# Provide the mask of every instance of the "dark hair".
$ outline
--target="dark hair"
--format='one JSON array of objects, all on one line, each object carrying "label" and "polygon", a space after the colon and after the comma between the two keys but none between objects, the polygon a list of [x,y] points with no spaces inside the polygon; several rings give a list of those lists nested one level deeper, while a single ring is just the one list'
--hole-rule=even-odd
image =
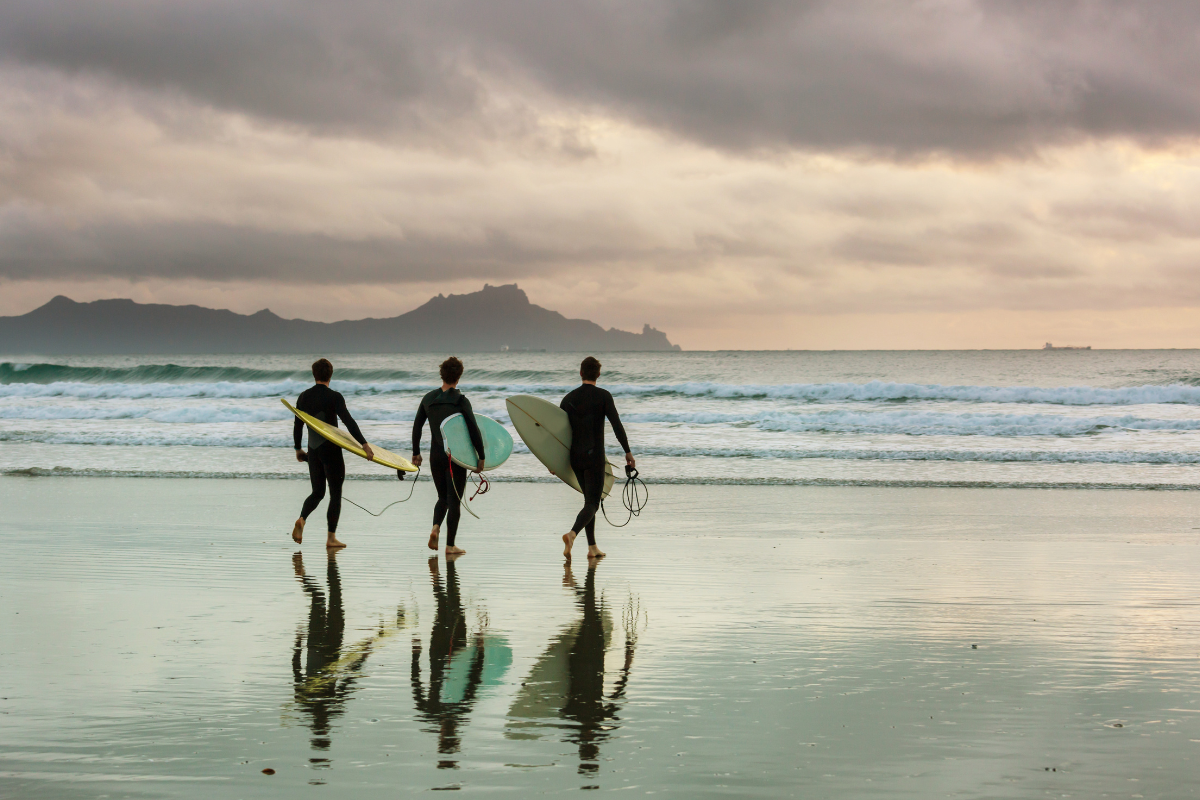
[{"label": "dark hair", "polygon": [[333,372],[333,366],[329,360],[322,358],[312,364],[312,371],[314,378],[317,382],[330,382]]},{"label": "dark hair", "polygon": [[457,383],[461,377],[464,370],[463,363],[456,357],[451,356],[441,364],[439,369],[441,378],[444,383],[453,385]]},{"label": "dark hair", "polygon": [[595,357],[589,356],[584,359],[581,363],[580,370],[580,375],[583,380],[594,381],[598,379],[601,369],[601,364]]}]

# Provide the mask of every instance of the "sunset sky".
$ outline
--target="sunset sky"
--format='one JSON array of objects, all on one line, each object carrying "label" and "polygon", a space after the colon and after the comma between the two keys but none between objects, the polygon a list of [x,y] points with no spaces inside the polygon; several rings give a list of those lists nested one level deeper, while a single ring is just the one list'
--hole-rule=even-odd
[{"label": "sunset sky", "polygon": [[118,296],[329,320],[400,314],[436,295],[516,281],[540,306],[635,331],[648,321],[685,348],[1039,348],[1044,341],[1110,347],[1198,347],[1200,339],[1200,4],[1192,2],[721,2],[650,0],[573,3],[560,0],[248,2],[6,0],[0,7],[0,314],[23,314],[61,292],[79,301]]}]

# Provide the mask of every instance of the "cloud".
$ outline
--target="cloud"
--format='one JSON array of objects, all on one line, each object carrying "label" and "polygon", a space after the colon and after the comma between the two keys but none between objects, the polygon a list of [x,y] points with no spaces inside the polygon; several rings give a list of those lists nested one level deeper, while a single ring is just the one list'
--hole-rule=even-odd
[{"label": "cloud", "polygon": [[433,274],[448,282],[469,278],[507,280],[544,274],[568,262],[579,268],[629,257],[629,251],[618,247],[556,251],[517,241],[501,230],[486,230],[480,237],[442,238],[415,233],[404,237],[341,238],[315,232],[279,232],[246,226],[208,223],[108,224],[66,227],[48,222],[13,224],[0,219],[0,276],[11,280],[54,279],[100,275],[123,278],[201,278],[214,281],[241,280],[316,284],[351,283],[404,283],[424,281]]},{"label": "cloud", "polygon": [[834,315],[956,314],[985,310],[1154,308],[1200,303],[1192,276],[1200,257],[1200,230],[1192,219],[1200,187],[1197,141],[1200,6],[1182,3],[1003,3],[936,0],[914,3],[626,0],[573,4],[535,0],[380,2],[111,0],[73,5],[12,0],[0,5],[0,279],[27,298],[75,284],[96,295],[126,285],[141,299],[235,297],[310,315],[314,291],[322,319],[401,312],[397,297],[517,280],[541,303],[626,328],[690,329],[710,347],[723,335],[794,328],[797,319]]},{"label": "cloud", "polygon": [[892,5],[846,0],[734,3],[711,0],[608,0],[584,4],[539,0],[492,0],[488,2],[347,0],[336,5],[309,0],[182,2],[120,0],[67,5],[31,0],[11,0],[0,7],[0,55],[9,63],[106,78],[150,91],[181,94],[198,103],[317,130],[392,137],[434,145],[448,137],[461,148],[472,140],[533,136],[538,108],[550,103],[569,113],[594,113],[650,126],[707,146],[740,152],[835,151],[905,159],[933,155],[972,159],[1031,155],[1039,149],[1089,138],[1124,137],[1152,144],[1196,136],[1200,119],[1200,49],[1194,46],[1200,6],[1186,2],[1127,3],[1099,0],[1060,3],[941,0]]}]

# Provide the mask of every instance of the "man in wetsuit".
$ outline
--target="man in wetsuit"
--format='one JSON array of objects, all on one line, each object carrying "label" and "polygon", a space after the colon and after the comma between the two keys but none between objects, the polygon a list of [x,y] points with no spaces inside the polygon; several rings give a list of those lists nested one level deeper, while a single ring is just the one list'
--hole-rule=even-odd
[{"label": "man in wetsuit", "polygon": [[463,372],[463,364],[457,357],[450,357],[440,365],[441,388],[432,390],[423,397],[414,422],[412,439],[413,447],[412,463],[419,468],[423,462],[420,447],[424,426],[427,420],[431,430],[431,475],[438,493],[438,500],[435,506],[432,529],[428,542],[429,549],[437,551],[441,524],[445,518],[448,523],[448,537],[445,551],[448,556],[456,556],[467,552],[454,544],[461,513],[461,499],[466,489],[466,469],[450,461],[445,451],[441,430],[442,423],[453,414],[460,413],[464,416],[470,438],[478,457],[477,473],[484,468],[484,446],[470,402],[457,388]]},{"label": "man in wetsuit", "polygon": [[[308,453],[301,448],[304,423],[296,416],[294,424],[294,441],[297,461],[308,462],[312,491],[304,502],[300,517],[295,522],[292,537],[297,544],[301,543],[305,524],[308,517],[325,496],[326,482],[329,486],[330,500],[327,512],[328,529],[327,548],[341,548],[346,546],[335,535],[340,514],[342,488],[345,476],[345,465],[341,448],[310,430]],[[294,405],[297,409],[337,428],[339,418],[345,423],[347,431],[358,441],[369,458],[373,458],[373,451],[348,411],[343,396],[328,387],[333,371],[332,363],[323,358],[313,363],[312,370],[316,385],[302,392]]]},{"label": "man in wetsuit", "polygon": [[608,419],[618,440],[625,452],[625,462],[630,467],[635,467],[635,461],[611,394],[595,385],[601,370],[601,362],[590,356],[581,362],[580,373],[582,385],[565,396],[559,406],[568,413],[572,431],[570,462],[584,495],[585,503],[570,531],[563,536],[565,558],[570,558],[574,540],[581,531],[586,531],[589,559],[605,557],[595,542],[595,515],[599,509],[605,479],[604,420]]}]

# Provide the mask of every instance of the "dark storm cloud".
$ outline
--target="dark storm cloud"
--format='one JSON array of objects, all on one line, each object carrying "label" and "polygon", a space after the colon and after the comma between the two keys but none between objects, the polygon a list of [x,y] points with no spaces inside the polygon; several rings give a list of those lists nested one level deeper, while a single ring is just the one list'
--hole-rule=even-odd
[{"label": "dark storm cloud", "polygon": [[313,233],[278,232],[239,226],[207,223],[105,224],[77,227],[29,221],[0,230],[0,279],[59,279],[101,275],[122,278],[189,278],[198,276],[211,280],[260,280],[307,283],[399,283],[435,279],[446,281],[467,278],[511,278],[535,276],[550,272],[560,264],[587,265],[629,255],[627,250],[579,249],[554,251],[518,243],[501,231],[490,231],[476,240],[415,235],[403,239],[381,238],[348,239]]},{"label": "dark storm cloud", "polygon": [[668,131],[694,141],[730,150],[854,150],[905,157],[942,153],[972,158],[1030,153],[1040,146],[1090,137],[1120,136],[1155,142],[1200,132],[1200,4],[1192,2],[930,2],[905,4],[699,0],[607,0],[583,4],[551,0],[411,1],[133,2],[56,3],[43,0],[10,0],[0,5],[0,52],[7,61],[76,73],[95,73],[156,91],[177,92],[206,104],[306,126],[396,135],[464,126],[477,136],[503,136],[511,132],[485,113],[490,91],[546,93],[572,108],[594,109]]},{"label": "dark storm cloud", "polygon": [[456,64],[454,53],[437,49],[447,40],[432,36],[406,5],[360,0],[332,3],[297,0],[170,2],[128,0],[88,3],[49,3],[36,0],[13,0],[0,5],[0,56],[10,63],[112,79],[143,89],[247,114],[324,130],[412,133],[443,127],[446,120],[470,120],[477,116],[482,99],[481,87]]}]

